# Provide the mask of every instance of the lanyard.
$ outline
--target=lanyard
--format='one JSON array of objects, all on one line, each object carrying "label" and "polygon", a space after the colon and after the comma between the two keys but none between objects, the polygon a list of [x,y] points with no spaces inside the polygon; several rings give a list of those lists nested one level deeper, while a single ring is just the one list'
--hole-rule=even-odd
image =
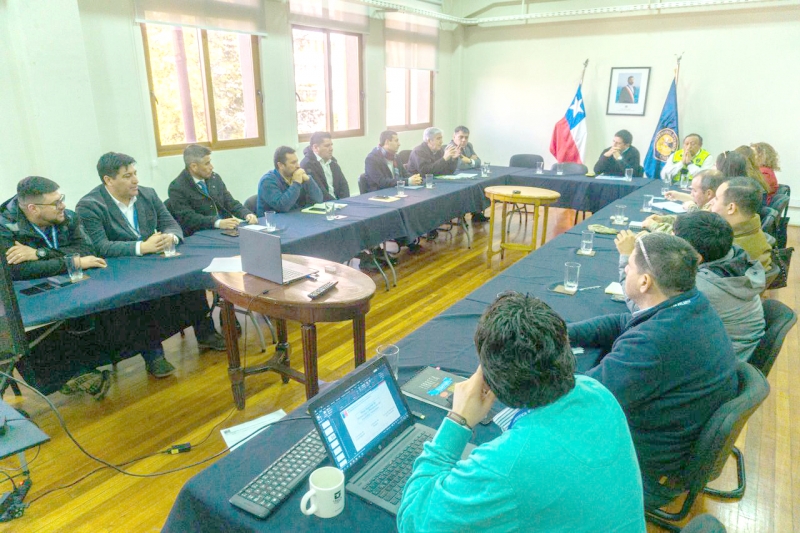
[{"label": "lanyard", "polygon": [[[138,211],[134,205],[133,212],[133,224],[132,228],[133,228],[137,236],[137,237],[141,238],[141,234],[139,230]],[[126,219],[127,221],[127,217],[125,217]]]},{"label": "lanyard", "polygon": [[56,231],[55,226],[50,226],[51,232],[52,242],[42,230],[36,225],[32,224],[33,227],[45,241],[48,247],[54,249],[58,249],[58,240]]},{"label": "lanyard", "polygon": [[528,414],[533,410],[529,408],[525,408],[527,409],[522,409],[517,412],[514,416],[509,424],[508,429],[512,429],[517,420],[522,417]]}]

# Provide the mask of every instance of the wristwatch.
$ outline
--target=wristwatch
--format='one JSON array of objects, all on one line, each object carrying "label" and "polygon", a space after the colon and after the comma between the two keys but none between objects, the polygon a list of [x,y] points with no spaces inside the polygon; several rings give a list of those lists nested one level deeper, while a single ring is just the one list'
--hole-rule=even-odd
[{"label": "wristwatch", "polygon": [[462,416],[452,411],[447,414],[447,418],[448,418],[460,425],[470,430],[474,429],[468,424],[466,419]]},{"label": "wristwatch", "polygon": [[36,251],[36,257],[40,259],[44,259],[47,255],[48,254],[47,249],[43,248],[38,248]]}]

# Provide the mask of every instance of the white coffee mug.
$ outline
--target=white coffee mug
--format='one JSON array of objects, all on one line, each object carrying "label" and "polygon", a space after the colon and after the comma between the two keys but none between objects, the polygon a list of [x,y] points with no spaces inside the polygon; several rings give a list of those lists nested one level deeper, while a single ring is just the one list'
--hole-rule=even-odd
[{"label": "white coffee mug", "polygon": [[310,490],[303,496],[300,505],[301,511],[306,515],[315,515],[320,518],[331,518],[337,516],[343,511],[345,504],[344,472],[336,467],[328,466],[314,470],[309,477]]}]

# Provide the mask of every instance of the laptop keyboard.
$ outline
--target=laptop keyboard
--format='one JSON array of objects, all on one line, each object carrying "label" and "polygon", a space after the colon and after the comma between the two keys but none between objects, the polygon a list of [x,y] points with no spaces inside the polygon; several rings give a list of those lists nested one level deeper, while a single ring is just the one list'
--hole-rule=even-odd
[{"label": "laptop keyboard", "polygon": [[414,461],[421,455],[424,443],[432,439],[429,435],[422,433],[414,438],[399,455],[398,455],[371,480],[364,488],[368,492],[394,505],[398,504],[401,498],[404,487],[411,474]]},{"label": "laptop keyboard", "polygon": [[304,274],[303,273],[299,271],[293,270],[291,268],[287,268],[284,263],[283,272],[284,279],[290,279],[302,276]]},{"label": "laptop keyboard", "polygon": [[289,497],[292,492],[327,456],[326,451],[317,431],[314,429],[309,433],[230,499],[230,503],[244,510],[261,518],[265,518],[269,514],[281,503]]}]

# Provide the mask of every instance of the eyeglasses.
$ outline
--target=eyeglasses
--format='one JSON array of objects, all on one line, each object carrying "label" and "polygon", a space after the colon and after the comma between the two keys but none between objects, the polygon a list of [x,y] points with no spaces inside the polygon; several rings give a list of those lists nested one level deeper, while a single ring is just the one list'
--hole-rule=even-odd
[{"label": "eyeglasses", "polygon": [[54,202],[44,204],[34,203],[31,205],[44,206],[50,206],[58,208],[58,207],[66,205],[65,204],[65,196],[66,195],[62,194],[59,199]]},{"label": "eyeglasses", "polygon": [[636,239],[636,241],[640,248],[645,259],[647,265],[650,271],[654,273],[654,270],[648,256],[644,243],[644,235]]}]

